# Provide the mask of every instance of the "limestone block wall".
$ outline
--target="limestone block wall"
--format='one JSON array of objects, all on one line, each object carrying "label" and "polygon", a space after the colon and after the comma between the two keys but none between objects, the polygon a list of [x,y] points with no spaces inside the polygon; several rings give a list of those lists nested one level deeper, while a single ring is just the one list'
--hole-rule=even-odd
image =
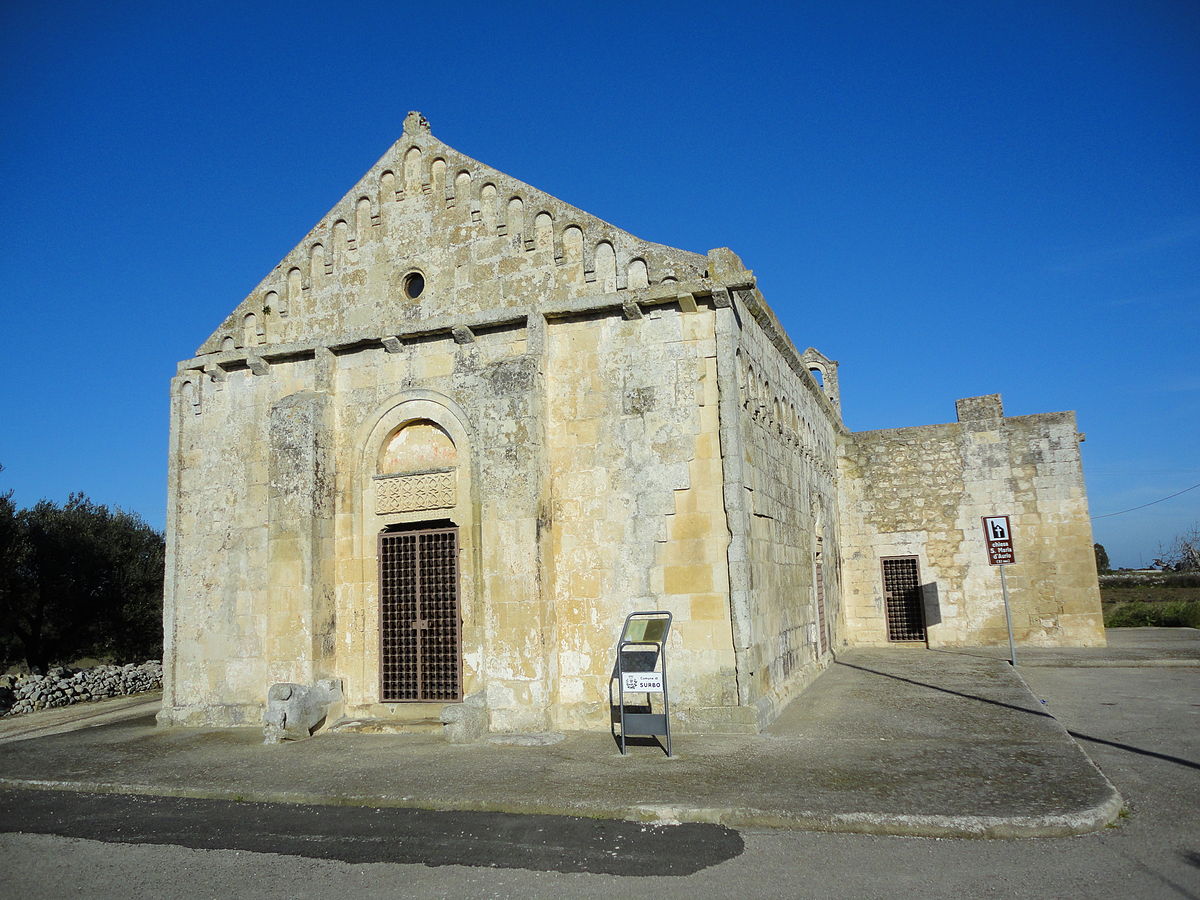
[{"label": "limestone block wall", "polygon": [[714,311],[710,304],[658,305],[644,314],[620,310],[550,320],[546,362],[549,501],[543,521],[543,556],[554,625],[545,640],[557,650],[552,681],[556,728],[607,728],[609,680],[621,621],[631,611],[667,609],[675,616],[668,652],[673,711],[678,727],[702,729],[724,720],[737,704],[726,564],[728,537],[723,510]]},{"label": "limestone block wall", "polygon": [[827,664],[840,630],[840,540],[836,510],[836,438],[842,423],[833,399],[825,394],[756,292],[740,290],[728,315],[731,355],[737,381],[726,411],[727,503],[734,532],[744,534],[744,546],[736,550],[733,606],[737,619],[734,639],[739,643],[739,687],[744,705],[753,710],[758,725],[764,725]]},{"label": "limestone block wall", "polygon": [[[337,603],[341,625],[336,672],[345,679],[347,714],[367,718],[436,718],[440,705],[379,702],[379,616],[378,533],[387,526],[447,523],[458,527],[464,697],[482,693],[495,730],[538,730],[547,727],[547,661],[537,555],[537,525],[544,467],[535,333],[531,350],[530,329],[522,322],[486,329],[461,342],[451,334],[415,338],[395,345],[394,353],[379,346],[339,357],[336,379],[338,500]],[[444,430],[455,443],[456,465],[442,477],[453,484],[453,502],[436,500],[405,506],[379,503],[376,455],[390,433],[412,420],[431,421]]]},{"label": "limestone block wall", "polygon": [[[164,721],[206,724],[258,724],[269,684],[342,678],[347,716],[415,722],[437,717],[441,704],[380,702],[378,535],[389,526],[458,526],[464,696],[482,695],[492,731],[606,726],[608,680],[619,623],[630,610],[668,608],[677,617],[670,650],[672,694],[679,728],[707,728],[741,721],[731,634],[716,345],[715,287],[696,285],[696,293],[662,292],[644,307],[605,295],[518,317],[502,313],[468,328],[416,324],[392,337],[299,346],[270,358],[222,353],[218,364],[201,358],[183,363],[175,381],[167,623],[169,669]],[[408,476],[424,484],[421,503],[405,505],[398,475],[380,468],[398,431],[413,421],[435,425],[453,448],[450,467]]]},{"label": "limestone block wall", "polygon": [[[273,367],[273,378],[263,380],[248,368],[220,372],[216,379],[196,371],[177,377],[172,384],[170,490],[168,499],[168,561],[165,588],[164,719],[188,724],[240,724],[257,722],[265,686],[273,681],[307,680],[313,673],[312,570],[301,559],[311,554],[314,536],[310,514],[306,524],[294,516],[288,519],[290,534],[270,531],[271,476],[312,485],[317,450],[311,419],[300,409],[299,421],[289,432],[273,407],[283,399],[300,394],[313,385],[314,359],[285,362]],[[272,472],[267,447],[273,439],[294,441],[301,457],[291,473]],[[276,551],[275,571],[288,579],[289,590],[278,610],[271,610],[266,573],[272,569],[272,551]],[[273,659],[267,643],[270,635],[295,632],[286,650]],[[324,502],[311,494],[307,502],[295,497],[296,508],[288,512],[300,515],[299,504]]]},{"label": "limestone block wall", "polygon": [[930,646],[952,646],[1005,643],[1007,636],[998,570],[988,565],[980,520],[985,515],[1011,516],[1017,563],[1006,568],[1017,641],[1032,645],[1103,645],[1104,639],[1090,525],[1075,416],[1068,412],[1005,418],[997,395],[960,401],[958,423],[855,433],[843,437],[839,447],[847,635],[854,644],[881,644],[887,641],[880,559],[889,556],[917,556],[920,569]]},{"label": "limestone block wall", "polygon": [[272,403],[268,415],[267,473],[267,627],[265,656],[272,675],[290,673],[295,677],[277,679],[308,684],[328,671],[333,661],[336,623],[332,579],[334,488],[332,413],[329,393],[323,391],[307,390],[292,393]]},{"label": "limestone block wall", "polygon": [[[257,724],[270,683],[344,679],[347,713],[361,717],[428,717],[421,705],[379,704],[378,532],[389,525],[444,521],[459,526],[465,694],[486,690],[497,727],[546,726],[546,651],[541,637],[536,535],[542,473],[539,367],[530,351],[524,319],[456,338],[453,332],[364,348],[310,349],[306,358],[217,372],[217,377],[187,368],[174,382],[166,633],[168,668],[164,720],[198,724]],[[381,515],[376,500],[375,459],[388,434],[413,417],[445,426],[460,451],[450,502]]]}]

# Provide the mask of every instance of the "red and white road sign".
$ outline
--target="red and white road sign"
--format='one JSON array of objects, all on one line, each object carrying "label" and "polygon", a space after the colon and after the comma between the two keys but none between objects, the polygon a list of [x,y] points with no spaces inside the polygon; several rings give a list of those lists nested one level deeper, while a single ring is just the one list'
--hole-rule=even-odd
[{"label": "red and white road sign", "polygon": [[982,520],[990,565],[1006,565],[1015,563],[1015,555],[1010,524],[1008,516],[984,516]]}]

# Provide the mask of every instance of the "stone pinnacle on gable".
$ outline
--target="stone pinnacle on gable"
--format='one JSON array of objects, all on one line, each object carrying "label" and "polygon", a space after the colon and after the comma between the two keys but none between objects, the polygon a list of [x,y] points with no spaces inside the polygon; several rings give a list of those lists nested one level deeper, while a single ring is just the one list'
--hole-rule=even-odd
[{"label": "stone pinnacle on gable", "polygon": [[414,110],[408,112],[403,125],[403,132],[405,135],[412,136],[431,133],[430,125],[428,121],[419,111]]}]

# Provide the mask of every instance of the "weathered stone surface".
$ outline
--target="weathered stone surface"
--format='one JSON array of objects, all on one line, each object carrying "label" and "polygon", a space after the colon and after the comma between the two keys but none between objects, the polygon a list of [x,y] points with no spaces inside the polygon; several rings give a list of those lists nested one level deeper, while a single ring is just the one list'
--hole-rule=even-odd
[{"label": "weathered stone surface", "polygon": [[[848,642],[878,640],[877,557],[902,544],[929,558],[948,617],[931,640],[982,640],[994,637],[991,594],[971,564],[970,515],[1013,497],[1019,528],[1037,528],[1039,566],[1012,575],[1029,603],[1027,640],[1090,641],[1099,611],[1081,549],[1091,553],[1073,423],[1002,419],[997,402],[965,405],[963,424],[918,429],[894,467],[874,452],[886,439],[849,433],[842,423],[837,363],[812,348],[799,352],[759,293],[753,274],[727,247],[702,255],[643,241],[438,142],[420,114],[409,115],[401,138],[180,367],[173,383],[163,723],[260,724],[270,684],[342,680],[347,718],[402,728],[438,725],[455,741],[488,732],[532,734],[609,726],[608,687],[616,634],[627,612],[668,608],[676,618],[669,648],[673,707],[683,728],[741,731],[760,728]],[[455,534],[451,556],[425,557],[402,535],[427,528]],[[381,535],[404,550],[381,572]],[[436,647],[447,655],[418,662],[418,647]]]},{"label": "weathered stone surface", "polygon": [[481,692],[467,697],[461,703],[445,705],[440,717],[444,727],[444,735],[450,743],[471,743],[481,740],[488,732],[488,717],[485,699]]},{"label": "weathered stone surface", "polygon": [[272,685],[268,691],[266,712],[264,716],[264,743],[275,744],[287,740],[299,740],[308,738],[320,727],[328,721],[336,719],[340,715],[342,698],[341,682],[327,678],[312,685],[286,683]]},{"label": "weathered stone surface", "polygon": [[857,643],[885,643],[887,639],[879,558],[914,555],[919,560],[930,646],[1004,643],[1007,633],[999,575],[989,563],[981,540],[983,516],[1010,515],[1017,563],[1006,567],[1016,640],[1035,646],[1104,646],[1104,637],[1089,516],[1074,412],[1004,418],[999,394],[958,400],[959,423],[856,433],[843,442],[840,459],[846,578],[849,585],[846,618],[849,638]]}]

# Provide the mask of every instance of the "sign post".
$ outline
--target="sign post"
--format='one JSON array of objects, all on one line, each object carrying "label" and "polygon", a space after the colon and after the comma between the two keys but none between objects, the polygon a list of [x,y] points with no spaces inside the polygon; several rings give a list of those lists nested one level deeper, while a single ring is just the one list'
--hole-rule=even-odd
[{"label": "sign post", "polygon": [[1010,653],[1010,664],[1015,667],[1016,661],[1011,612],[1004,567],[1015,562],[1015,555],[1012,538],[1009,516],[984,516],[982,520],[990,565],[999,566]]},{"label": "sign post", "polygon": [[[627,735],[665,737],[667,757],[672,755],[666,663],[666,643],[673,617],[669,611],[638,611],[627,615],[618,644],[613,675],[618,684],[618,721],[621,729],[620,748],[622,755],[626,754]],[[643,694],[646,703],[636,713],[627,709],[626,694]],[[661,695],[661,712],[652,712],[651,694]],[[612,699],[610,679],[610,704]]]}]

